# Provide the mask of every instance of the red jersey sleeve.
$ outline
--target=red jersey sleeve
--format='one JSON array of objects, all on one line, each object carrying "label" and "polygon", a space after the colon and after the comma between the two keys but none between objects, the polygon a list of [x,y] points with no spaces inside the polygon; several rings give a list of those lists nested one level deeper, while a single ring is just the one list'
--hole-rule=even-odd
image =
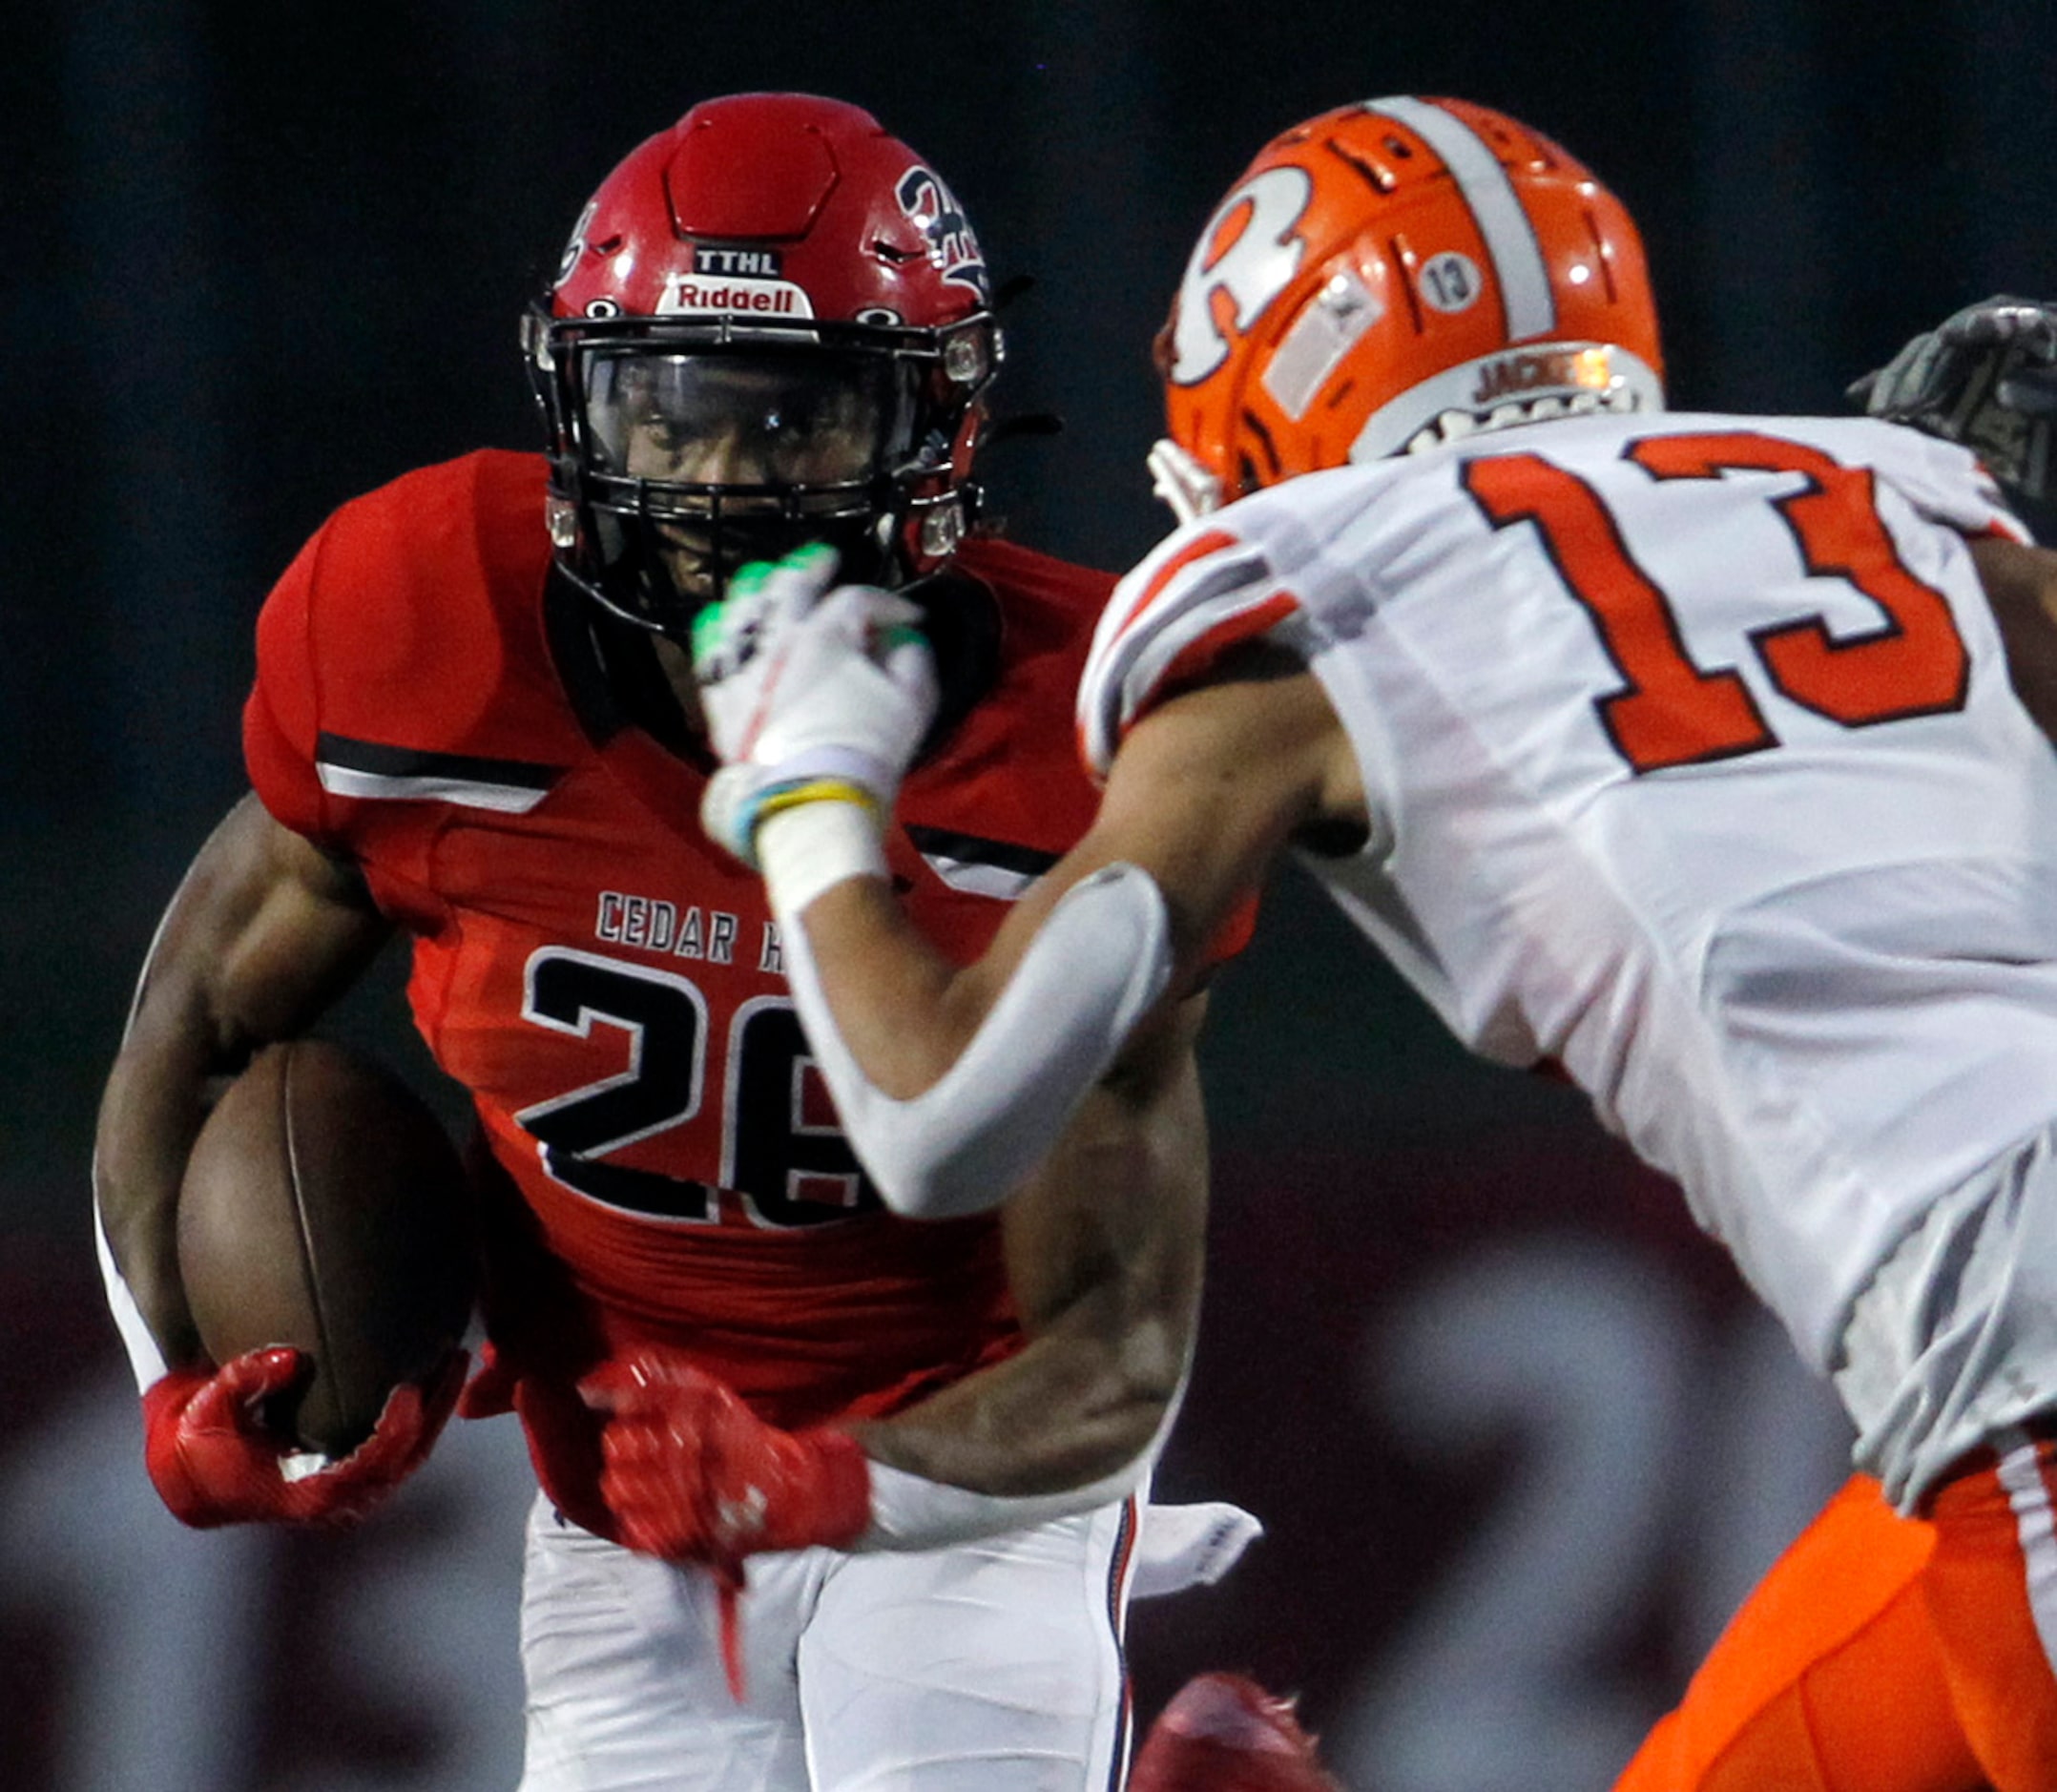
[{"label": "red jersey sleeve", "polygon": [[242,716],[243,753],[251,783],[269,813],[283,825],[325,846],[336,846],[316,762],[319,719],[311,637],[312,594],[327,531],[326,525],[302,549],[268,597],[257,624],[257,676]]},{"label": "red jersey sleeve", "polygon": [[325,847],[361,857],[367,819],[364,781],[349,779],[350,755],[403,753],[477,779],[544,773],[515,762],[538,758],[561,763],[574,732],[541,637],[541,600],[551,550],[542,520],[543,465],[539,457],[483,450],[407,474],[338,509],[303,548],[269,595],[257,624],[257,677],[244,710],[244,757],[253,786],[276,820]]}]

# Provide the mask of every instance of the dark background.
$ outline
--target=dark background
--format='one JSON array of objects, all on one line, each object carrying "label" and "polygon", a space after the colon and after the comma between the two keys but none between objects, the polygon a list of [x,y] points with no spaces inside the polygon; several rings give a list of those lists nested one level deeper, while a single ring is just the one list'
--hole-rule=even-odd
[{"label": "dark background", "polygon": [[[511,1784],[511,1568],[524,1469],[501,1425],[448,1445],[408,1511],[343,1546],[178,1534],[142,1483],[133,1406],[92,1267],[87,1178],[92,1108],[152,926],[190,852],[240,788],[236,725],[257,605],[303,537],[342,500],[426,460],[536,440],[514,324],[591,189],[631,145],[716,93],[797,87],[863,103],[937,164],[973,218],[995,273],[1038,280],[1013,312],[1000,408],[1062,412],[1065,436],[1000,448],[983,469],[1016,534],[1045,549],[1120,567],[1162,532],[1140,463],[1157,423],[1147,348],[1199,223],[1264,138],[1313,111],[1386,93],[1457,94],[1513,111],[1593,164],[1644,225],[1680,406],[1834,410],[1845,381],[1949,309],[1996,289],[2052,292],[2057,124],[2046,10],[2026,0],[1228,6],[1219,0],[583,6],[530,0],[341,8],[117,0],[10,12],[0,73],[8,471],[0,480],[0,1632],[21,1677],[0,1733],[7,1783],[95,1792]],[[1355,1784],[1430,1789],[1603,1785],[1752,1574],[1836,1478],[1839,1425],[1680,1219],[1668,1190],[1630,1167],[1568,1097],[1467,1065],[1299,884],[1288,881],[1221,994],[1207,1060],[1221,1164],[1207,1340],[1165,1490],[1256,1506],[1273,1533],[1228,1584],[1136,1614],[1132,1646],[1143,1716],[1196,1667],[1246,1666],[1304,1696]],[[409,1063],[385,978],[344,1020]]]}]

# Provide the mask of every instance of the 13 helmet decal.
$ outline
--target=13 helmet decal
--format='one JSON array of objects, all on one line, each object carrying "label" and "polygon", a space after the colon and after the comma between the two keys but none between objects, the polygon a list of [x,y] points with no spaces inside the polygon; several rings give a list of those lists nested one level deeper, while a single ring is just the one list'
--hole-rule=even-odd
[{"label": "13 helmet decal", "polygon": [[1257,156],[1202,231],[1157,344],[1169,433],[1150,455],[1159,492],[1184,519],[1290,475],[1426,447],[1507,424],[1591,409],[1662,408],[1662,361],[1641,241],[1626,208],[1574,157],[1513,118],[1465,101],[1395,96],[1333,110],[1279,135]]},{"label": "13 helmet decal", "polygon": [[524,343],[550,428],[549,525],[560,567],[608,608],[646,628],[678,636],[737,566],[820,538],[839,547],[848,577],[894,583],[927,569],[956,547],[977,495],[968,482],[986,389],[1003,355],[977,240],[947,184],[861,108],[809,95],[762,94],[710,100],[631,152],[581,210],[551,292],[529,314]]}]

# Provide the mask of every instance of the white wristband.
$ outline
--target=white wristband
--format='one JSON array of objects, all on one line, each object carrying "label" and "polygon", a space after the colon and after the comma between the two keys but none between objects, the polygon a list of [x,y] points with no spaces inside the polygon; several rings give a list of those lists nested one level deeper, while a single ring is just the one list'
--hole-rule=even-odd
[{"label": "white wristband", "polygon": [[1153,1451],[1147,1451],[1108,1475],[1084,1486],[1046,1494],[1010,1496],[991,1495],[944,1484],[871,1460],[871,1523],[852,1547],[855,1552],[922,1551],[1022,1530],[1107,1505],[1146,1486],[1153,1464]]},{"label": "white wristband", "polygon": [[987,1495],[935,1482],[871,1461],[871,1524],[851,1548],[854,1552],[924,1551],[1029,1529],[1100,1508],[1135,1493],[1144,1493],[1132,1594],[1145,1599],[1219,1581],[1264,1529],[1253,1514],[1226,1502],[1158,1506],[1146,1500],[1152,1459],[1148,1454],[1100,1481],[1062,1493],[1016,1497]]},{"label": "white wristband", "polygon": [[168,1371],[163,1354],[144,1321],[133,1294],[115,1263],[105,1227],[95,1203],[94,1221],[96,1254],[106,1289],[109,1305],[139,1391],[145,1391]]},{"label": "white wristband", "polygon": [[772,906],[781,924],[794,920],[819,896],[836,885],[857,876],[887,877],[886,861],[879,828],[870,812],[857,802],[823,798],[779,810],[758,825],[755,844]]}]

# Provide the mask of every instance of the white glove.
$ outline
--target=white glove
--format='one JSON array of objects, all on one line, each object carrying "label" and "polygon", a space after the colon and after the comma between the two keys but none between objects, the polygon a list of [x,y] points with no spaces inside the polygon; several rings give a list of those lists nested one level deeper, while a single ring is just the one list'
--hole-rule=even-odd
[{"label": "white glove", "polygon": [[832,587],[839,555],[827,544],[809,544],[777,562],[758,561],[739,568],[728,580],[722,600],[703,607],[693,625],[693,659],[711,744],[724,763],[748,759],[762,723],[768,688],[791,645],[794,628]]},{"label": "white glove", "polygon": [[769,567],[742,569],[723,602],[702,611],[694,630],[694,661],[713,744],[726,762],[702,798],[702,823],[711,839],[755,867],[757,828],[768,816],[805,802],[835,799],[862,806],[882,822],[936,710],[937,689],[932,653],[917,628],[918,607],[875,586],[849,585],[822,594],[834,574],[834,551],[812,545]]}]

